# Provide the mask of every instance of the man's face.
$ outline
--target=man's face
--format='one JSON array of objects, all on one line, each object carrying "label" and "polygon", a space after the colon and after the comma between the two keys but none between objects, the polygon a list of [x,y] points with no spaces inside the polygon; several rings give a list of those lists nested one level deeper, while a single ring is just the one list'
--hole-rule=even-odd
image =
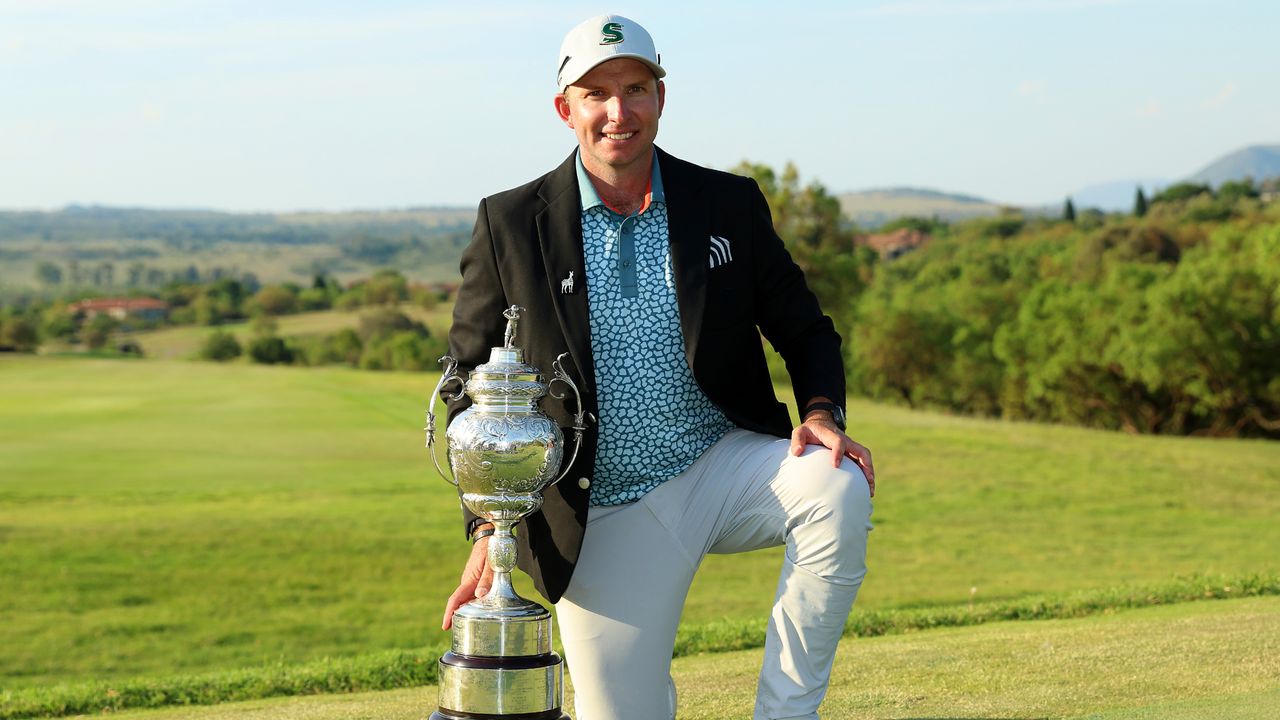
[{"label": "man's face", "polygon": [[601,63],[555,98],[555,105],[558,113],[567,126],[575,131],[585,167],[599,176],[609,169],[616,173],[638,165],[643,166],[651,155],[664,102],[665,88],[646,65],[633,59],[623,58]]}]

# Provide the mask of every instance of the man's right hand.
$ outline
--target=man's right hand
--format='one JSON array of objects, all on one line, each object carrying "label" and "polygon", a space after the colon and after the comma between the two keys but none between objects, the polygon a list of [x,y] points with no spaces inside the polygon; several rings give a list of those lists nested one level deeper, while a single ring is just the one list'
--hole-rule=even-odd
[{"label": "man's right hand", "polygon": [[487,561],[487,548],[491,537],[484,537],[474,543],[471,555],[462,573],[459,585],[447,601],[441,628],[448,631],[452,626],[452,618],[455,611],[464,604],[487,594],[491,588],[494,574]]}]

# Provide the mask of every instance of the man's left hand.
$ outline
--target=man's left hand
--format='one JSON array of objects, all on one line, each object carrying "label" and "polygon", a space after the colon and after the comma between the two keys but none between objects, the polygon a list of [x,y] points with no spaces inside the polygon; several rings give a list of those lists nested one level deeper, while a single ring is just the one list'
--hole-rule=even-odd
[{"label": "man's left hand", "polygon": [[875,478],[871,454],[868,448],[850,439],[836,424],[833,420],[821,413],[815,413],[794,430],[791,437],[791,454],[795,456],[801,455],[806,445],[819,445],[831,449],[833,467],[837,467],[846,456],[862,469],[868,483],[870,495],[875,496]]}]

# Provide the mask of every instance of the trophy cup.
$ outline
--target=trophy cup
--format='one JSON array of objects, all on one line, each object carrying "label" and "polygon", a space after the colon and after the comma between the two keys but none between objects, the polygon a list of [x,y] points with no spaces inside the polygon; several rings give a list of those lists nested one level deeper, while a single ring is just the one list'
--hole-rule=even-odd
[{"label": "trophy cup", "polygon": [[[453,615],[452,648],[439,661],[439,707],[429,720],[474,720],[509,718],[524,720],[570,720],[562,711],[563,663],[552,650],[552,617],[547,609],[518,595],[510,582],[517,555],[513,525],[542,506],[542,491],[564,477],[577,455],[585,428],[582,400],[576,384],[563,372],[564,353],[553,362],[554,377],[544,385],[539,370],[524,363],[523,349],[513,346],[521,308],[513,305],[502,314],[508,319],[503,346],[492,348],[489,361],[475,368],[464,384],[456,371],[458,362],[448,356],[440,358],[445,370],[429,401],[426,442],[439,474],[460,489],[463,504],[476,515],[492,522],[496,529],[488,544],[488,563],[494,572],[492,590],[484,597],[461,606]],[[577,404],[573,453],[560,473],[565,443],[561,429],[538,409],[537,400],[547,394],[561,400],[566,396],[550,391],[557,380],[574,392]],[[458,400],[465,391],[473,403],[453,420],[446,432],[448,460],[453,477],[442,469],[435,452],[435,397]],[[452,395],[441,395],[446,385],[455,380],[463,387]]]}]

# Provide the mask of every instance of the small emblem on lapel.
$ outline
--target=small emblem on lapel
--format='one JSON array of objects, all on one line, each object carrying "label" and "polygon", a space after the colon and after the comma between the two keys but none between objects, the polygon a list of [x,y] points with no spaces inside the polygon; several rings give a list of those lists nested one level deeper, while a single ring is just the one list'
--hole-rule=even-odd
[{"label": "small emblem on lapel", "polygon": [[726,238],[714,235],[710,237],[710,245],[709,268],[715,268],[733,261],[730,241]]},{"label": "small emblem on lapel", "polygon": [[574,273],[571,269],[566,278],[562,279],[560,289],[561,294],[576,294]]}]

